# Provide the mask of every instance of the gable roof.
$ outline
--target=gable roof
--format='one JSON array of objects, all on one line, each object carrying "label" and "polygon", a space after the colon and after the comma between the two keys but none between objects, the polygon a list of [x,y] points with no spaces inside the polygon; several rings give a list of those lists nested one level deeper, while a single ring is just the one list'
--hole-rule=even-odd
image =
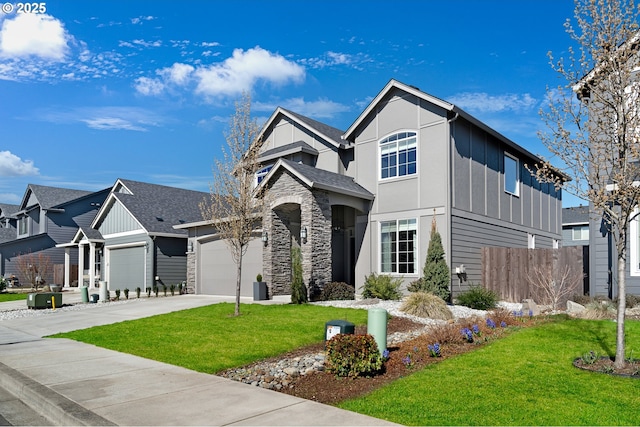
[{"label": "gable roof", "polygon": [[320,137],[337,148],[344,148],[344,142],[341,137],[343,131],[302,115],[285,109],[281,107],[277,107],[275,111],[265,123],[262,128],[258,136],[258,139],[262,138],[267,129],[269,129],[276,121],[279,116],[283,116],[300,125],[304,128]]},{"label": "gable roof", "polygon": [[45,210],[56,208],[64,204],[91,194],[93,192],[88,191],[46,186],[33,184],[28,184],[22,201],[19,206],[20,210],[24,210],[28,208],[29,197],[32,193],[37,200],[40,207]]},{"label": "gable roof", "polygon": [[279,169],[286,169],[303,182],[310,188],[321,189],[356,197],[367,200],[374,200],[374,195],[363,187],[355,182],[353,178],[348,176],[335,173],[300,163],[293,162],[282,158],[278,161],[259,185],[260,190],[265,186],[268,181],[273,178]]},{"label": "gable roof", "polygon": [[16,213],[20,210],[20,206],[18,205],[0,203],[0,218],[13,218],[15,213]]},{"label": "gable roof", "polygon": [[[95,230],[98,224],[106,217],[111,203],[115,200],[119,201],[150,235],[168,234],[173,235],[186,233],[185,231],[173,229],[173,225],[202,220],[202,215],[200,209],[200,203],[210,197],[208,193],[123,179],[118,179],[114,185],[108,198],[97,214],[91,226]],[[121,185],[128,190],[127,193],[115,192]]]},{"label": "gable roof", "polygon": [[351,141],[357,130],[371,114],[375,114],[375,110],[378,105],[392,90],[396,89],[405,92],[442,108],[451,114],[451,120],[461,117],[495,137],[515,151],[533,159],[535,161],[542,161],[541,158],[525,149],[487,125],[455,105],[428,94],[413,86],[407,85],[396,80],[391,79],[353,123],[342,136],[343,140]]},{"label": "gable roof", "polygon": [[308,144],[302,141],[297,141],[289,144],[271,149],[264,152],[260,153],[258,160],[260,162],[264,162],[300,152],[311,154],[317,156],[319,152]]}]

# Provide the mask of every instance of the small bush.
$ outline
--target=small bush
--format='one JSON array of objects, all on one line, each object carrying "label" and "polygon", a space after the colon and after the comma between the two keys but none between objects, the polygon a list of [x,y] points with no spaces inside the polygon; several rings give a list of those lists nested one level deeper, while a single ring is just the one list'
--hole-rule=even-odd
[{"label": "small bush", "polygon": [[[640,304],[640,296],[631,294],[626,294],[625,296],[625,300],[626,308],[633,308],[639,304]],[[618,302],[617,296],[614,300],[615,305],[617,306]]]},{"label": "small bush", "polygon": [[496,293],[481,286],[472,286],[469,290],[460,294],[457,298],[458,304],[474,309],[483,310],[488,310],[496,307],[498,297]]},{"label": "small bush", "polygon": [[338,334],[327,342],[325,369],[329,372],[341,377],[346,377],[355,378],[359,376],[370,376],[375,374],[381,370],[383,365],[383,361],[374,338],[370,335]]},{"label": "small bush", "polygon": [[384,300],[398,300],[402,298],[402,294],[399,287],[402,285],[402,278],[395,278],[395,279],[388,275],[377,275],[376,273],[372,273],[365,278],[365,283],[363,286],[363,292],[362,294],[363,298],[378,298]]},{"label": "small bush", "polygon": [[7,282],[5,278],[1,276],[0,277],[0,292],[4,292],[6,290],[7,286]]},{"label": "small bush", "polygon": [[128,288],[124,288],[123,292],[126,300],[127,299],[129,298],[129,292],[130,292]]},{"label": "small bush", "polygon": [[453,323],[449,323],[440,325],[430,330],[428,335],[430,340],[440,343],[441,345],[448,344],[458,344],[463,342],[463,338],[460,332],[460,325]]},{"label": "small bush", "polygon": [[578,314],[578,317],[585,319],[595,320],[600,319],[615,319],[617,311],[617,306],[610,302],[605,301],[601,302],[596,301],[589,303],[585,306],[586,310]]},{"label": "small bush", "polygon": [[141,290],[141,288],[140,287],[136,287],[136,290],[135,288],[137,298],[140,298]]},{"label": "small bush", "polygon": [[292,275],[291,292],[291,302],[294,304],[304,304],[308,302],[307,288],[304,283],[303,277],[302,258],[300,247],[292,247],[291,250]]},{"label": "small bush", "polygon": [[120,289],[116,289],[115,292],[116,298],[114,299],[119,300],[120,298],[121,291]]},{"label": "small bush", "polygon": [[453,319],[453,315],[444,300],[433,294],[426,292],[415,292],[408,296],[399,310],[409,314],[420,317],[443,320],[448,320]]},{"label": "small bush", "polygon": [[355,289],[354,287],[343,282],[332,282],[325,285],[320,295],[320,300],[323,301],[346,300],[351,300],[355,299]]},{"label": "small bush", "polygon": [[263,277],[262,276],[260,273],[256,275],[256,282],[262,282]]}]

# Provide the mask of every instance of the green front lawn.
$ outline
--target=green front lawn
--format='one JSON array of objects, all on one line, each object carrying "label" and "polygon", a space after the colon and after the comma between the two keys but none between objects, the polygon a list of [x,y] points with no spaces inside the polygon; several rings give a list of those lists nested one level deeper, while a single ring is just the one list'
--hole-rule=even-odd
[{"label": "green front lawn", "polygon": [[241,306],[241,316],[233,318],[234,304],[223,303],[104,326],[55,335],[55,337],[69,338],[110,349],[176,365],[206,373],[214,373],[233,367],[241,366],[262,359],[275,356],[308,345],[324,341],[325,322],[336,319],[346,320],[358,325],[366,324],[368,312],[361,309],[346,309],[308,305],[266,305],[250,304]]},{"label": "green front lawn", "polygon": [[[429,366],[376,391],[367,396],[340,404],[342,408],[407,425],[640,425],[640,379],[624,378],[583,371],[572,366],[573,359],[590,350],[612,355],[615,350],[615,323],[608,321],[593,321],[559,318],[555,321],[520,330],[471,352]],[[324,325],[328,320],[344,319],[357,324],[366,324],[368,311],[306,305],[285,305],[277,306],[245,305],[241,307],[242,317],[232,317],[233,304],[217,304],[210,306],[57,335],[203,372],[214,373],[228,368],[247,364],[323,340]],[[640,358],[640,321],[627,321],[627,352]]]},{"label": "green front lawn", "polygon": [[3,302],[22,300],[26,300],[28,296],[28,293],[0,293],[0,303]]},{"label": "green front lawn", "polygon": [[[525,329],[471,352],[434,365],[361,398],[341,403],[342,408],[407,425],[640,425],[640,379],[625,378],[583,371],[572,366],[573,359],[590,350],[611,355],[615,354],[615,323],[608,321],[559,320],[552,323]],[[640,321],[627,321],[627,352],[640,358]]]}]

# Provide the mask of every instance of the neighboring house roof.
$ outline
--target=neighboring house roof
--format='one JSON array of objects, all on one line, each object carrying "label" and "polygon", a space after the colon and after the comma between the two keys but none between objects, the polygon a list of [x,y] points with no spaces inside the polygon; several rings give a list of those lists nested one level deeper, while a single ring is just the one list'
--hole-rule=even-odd
[{"label": "neighboring house roof", "polygon": [[358,197],[367,200],[374,200],[374,195],[363,187],[355,182],[353,178],[348,176],[335,173],[300,163],[293,162],[285,159],[280,159],[269,173],[260,184],[259,188],[264,188],[267,182],[276,174],[279,169],[283,168],[289,171],[311,188],[321,189],[331,191],[342,194]]},{"label": "neighboring house roof", "polygon": [[18,205],[0,203],[0,218],[13,218],[15,213],[16,213],[20,210],[20,206]]},{"label": "neighboring house roof", "polygon": [[[97,214],[91,226],[95,229],[100,222],[104,219],[109,210],[108,205],[112,198],[119,201],[149,234],[155,235],[164,234],[187,234],[182,230],[173,229],[173,225],[202,220],[202,215],[200,209],[200,203],[207,200],[209,193],[123,179],[118,179],[107,201]],[[113,191],[119,184],[123,185],[130,194]]]},{"label": "neighboring house roof", "polygon": [[282,115],[299,124],[311,132],[321,137],[337,148],[344,148],[344,141],[341,140],[342,131],[338,129],[294,112],[278,107],[265,123],[258,137],[258,139],[262,138],[267,129],[271,127],[279,116]]},{"label": "neighboring house roof", "polygon": [[264,152],[260,154],[258,160],[263,163],[275,159],[300,152],[311,154],[316,156],[320,153],[308,144],[302,141],[298,141],[293,143],[271,149]]},{"label": "neighboring house roof", "polygon": [[16,238],[16,230],[12,228],[0,228],[0,243],[9,242],[7,241],[15,240]]},{"label": "neighboring house roof", "polygon": [[[471,115],[467,113],[455,105],[426,93],[413,86],[407,85],[396,80],[391,79],[381,91],[358,117],[342,136],[345,141],[351,141],[359,127],[365,122],[370,115],[375,114],[379,103],[393,90],[396,89],[403,91],[426,101],[434,105],[438,106],[451,113],[450,120],[455,120],[458,116],[461,117],[495,137],[511,148],[516,152],[520,153],[532,159],[536,162],[541,162],[544,160],[525,149]],[[565,180],[571,180],[568,176],[559,171],[556,172]]]},{"label": "neighboring house roof", "polygon": [[52,209],[71,201],[92,194],[92,192],[88,191],[54,187],[32,184],[28,184],[27,189],[24,195],[19,209],[24,210],[28,208],[27,204],[28,204],[31,194],[33,194],[37,200],[40,207],[45,210]]},{"label": "neighboring house roof", "polygon": [[579,206],[577,207],[570,207],[562,209],[562,222],[563,226],[568,225],[575,225],[588,224],[589,220],[589,208],[586,206]]}]

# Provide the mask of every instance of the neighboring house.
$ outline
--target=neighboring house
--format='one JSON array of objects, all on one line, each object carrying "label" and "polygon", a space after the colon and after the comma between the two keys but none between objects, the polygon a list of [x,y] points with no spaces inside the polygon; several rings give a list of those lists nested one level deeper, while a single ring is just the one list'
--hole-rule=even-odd
[{"label": "neighboring house", "polygon": [[[539,182],[526,170],[540,159],[454,105],[392,79],[345,132],[279,107],[264,125],[261,134],[264,145],[260,160],[263,167],[256,176],[257,192],[267,202],[262,222],[262,238],[253,243],[246,255],[250,268],[243,267],[243,295],[249,295],[255,272],[261,272],[268,285],[270,296],[288,294],[291,279],[290,251],[292,246],[299,246],[302,252],[304,282],[314,294],[330,281],[343,281],[360,288],[366,276],[373,272],[401,277],[405,285],[420,277],[427,250],[432,220],[436,219],[449,267],[466,274],[452,274],[452,289],[455,294],[481,281],[481,248],[487,246],[546,248],[558,247],[561,236],[561,192],[552,185]],[[197,292],[228,295],[235,287],[221,281],[202,286],[201,280],[227,267],[229,257],[219,256],[226,248],[204,221],[177,226],[188,231],[194,251],[190,253],[190,280]]]},{"label": "neighboring house", "polygon": [[589,206],[582,206],[575,207],[562,208],[562,247],[575,246],[582,246],[582,251],[583,271],[584,275],[583,286],[583,294],[590,294],[590,290],[589,285],[591,272],[589,266],[590,253],[589,242],[589,221],[590,217]]},{"label": "neighboring house", "polygon": [[82,273],[82,285],[96,287],[100,281],[106,281],[109,290],[129,288],[132,292],[138,287],[144,290],[155,286],[178,284],[186,281],[187,232],[183,230],[174,229],[173,225],[201,220],[200,204],[210,195],[206,193],[123,179],[118,179],[90,224],[81,228],[62,245],[68,251],[76,248],[79,252],[79,268]]},{"label": "neighboring house", "polygon": [[[18,267],[18,257],[24,254],[45,255],[53,265],[63,265],[65,261],[65,251],[55,246],[72,238],[79,228],[90,224],[98,208],[105,198],[108,190],[93,192],[29,184],[20,205],[16,208],[11,205],[1,205],[0,222],[3,223],[0,234],[0,274],[6,277],[15,275],[25,284]],[[43,278],[49,284],[59,281],[73,280],[73,277],[55,277],[55,269]],[[67,262],[77,264],[77,256],[72,256]]]},{"label": "neighboring house", "polygon": [[589,246],[589,206],[579,206],[577,207],[562,208],[562,246]]}]

